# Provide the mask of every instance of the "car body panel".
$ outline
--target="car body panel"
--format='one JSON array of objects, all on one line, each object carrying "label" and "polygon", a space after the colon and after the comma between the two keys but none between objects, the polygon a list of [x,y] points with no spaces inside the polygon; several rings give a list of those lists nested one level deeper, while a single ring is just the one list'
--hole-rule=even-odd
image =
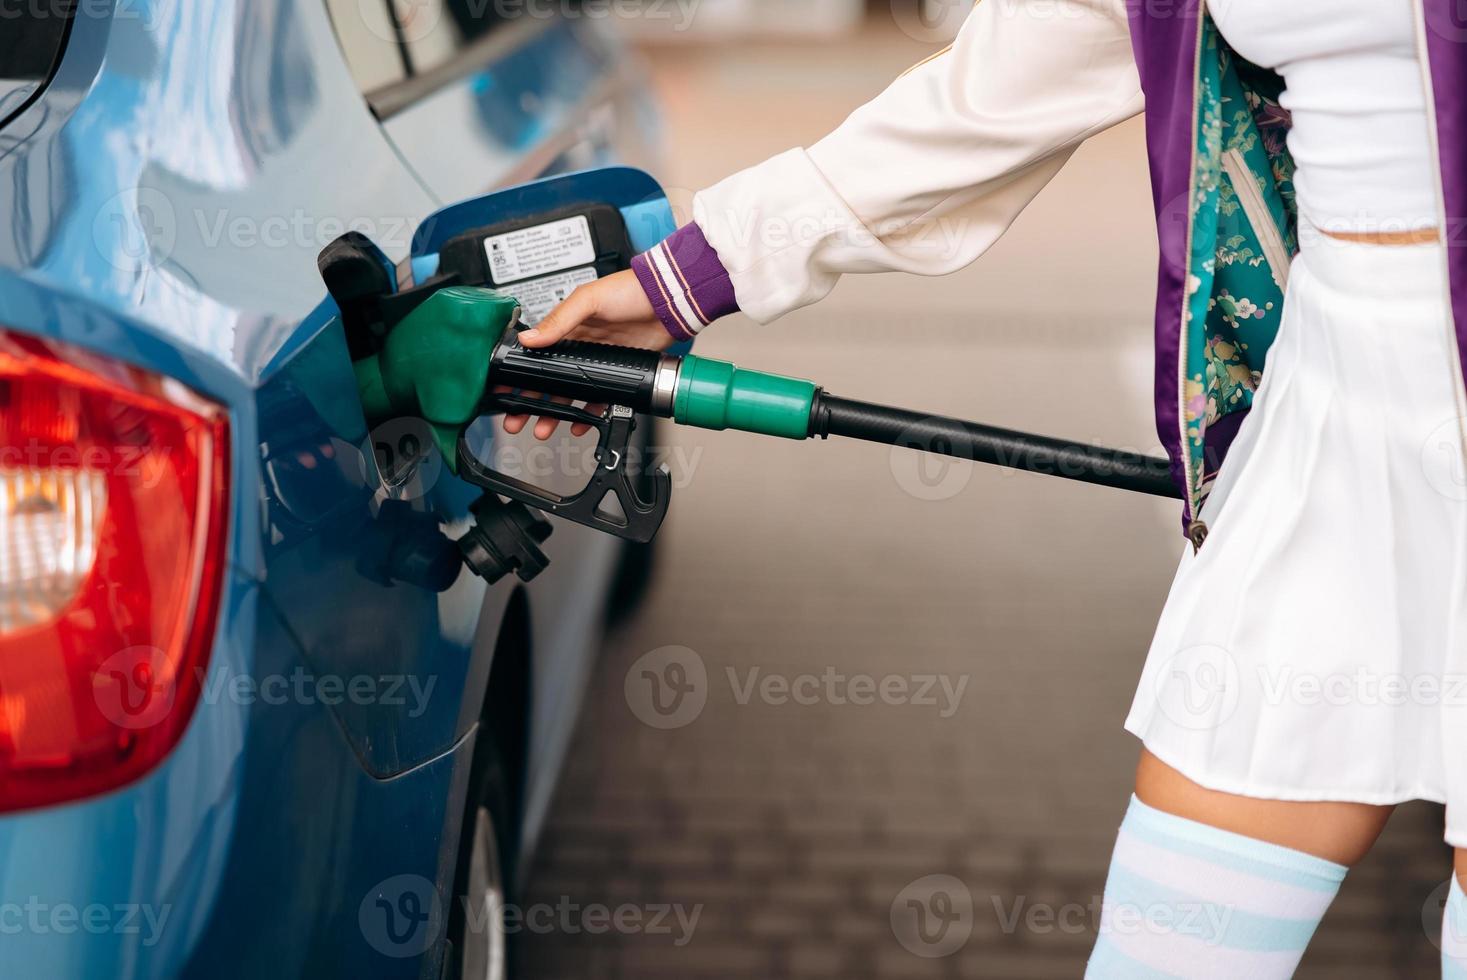
[{"label": "car body panel", "polygon": [[[502,617],[519,583],[486,586],[466,573],[444,594],[384,583],[367,567],[384,500],[340,327],[316,271],[316,253],[352,220],[397,263],[407,258],[413,229],[459,188],[426,180],[372,114],[345,65],[320,0],[120,0],[84,4],[52,84],[0,133],[0,325],[75,345],[175,378],[228,409],[232,490],[225,595],[201,701],[178,748],[145,778],[109,794],[58,807],[0,815],[0,900],[167,910],[166,929],[150,944],[141,933],[35,930],[3,936],[5,971],[18,976],[156,977],[190,975],[437,976],[439,946],[405,957],[385,956],[358,919],[361,903],[388,877],[413,874],[447,897],[483,691]],[[562,523],[546,547],[553,567],[526,590],[535,658],[524,838],[534,844],[599,639],[602,607],[620,552],[615,539]],[[230,683],[304,674],[311,678],[398,675],[436,684],[422,705],[291,697],[281,704],[231,692]],[[479,193],[518,173],[526,179],[579,158],[607,157],[626,126],[590,142],[569,116],[555,116],[477,175]],[[492,125],[527,104],[511,73],[495,95],[478,98],[479,126],[462,129],[455,152],[505,153]],[[459,529],[475,490],[448,476],[396,495],[449,530]],[[623,70],[614,42],[585,23],[540,28],[540,43],[581,45],[602,52],[599,71]],[[644,118],[640,97],[607,79],[597,90],[613,120]]]}]

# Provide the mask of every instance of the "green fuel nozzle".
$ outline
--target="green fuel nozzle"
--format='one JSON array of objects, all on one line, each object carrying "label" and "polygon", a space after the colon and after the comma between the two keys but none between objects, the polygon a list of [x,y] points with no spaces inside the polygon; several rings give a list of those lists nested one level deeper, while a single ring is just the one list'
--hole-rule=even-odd
[{"label": "green fuel nozzle", "polygon": [[569,398],[590,403],[626,406],[639,413],[670,418],[679,423],[713,430],[734,429],[795,439],[807,439],[817,387],[812,382],[740,368],[727,362],[690,355],[684,357],[617,346],[571,341],[546,349],[525,348],[517,341],[517,301],[501,292],[481,287],[449,286],[432,293],[387,334],[380,351],[354,362],[365,413],[371,424],[406,415],[427,420],[444,455],[454,465],[455,449],[462,431],[482,414],[513,406],[492,396],[496,386]]}]

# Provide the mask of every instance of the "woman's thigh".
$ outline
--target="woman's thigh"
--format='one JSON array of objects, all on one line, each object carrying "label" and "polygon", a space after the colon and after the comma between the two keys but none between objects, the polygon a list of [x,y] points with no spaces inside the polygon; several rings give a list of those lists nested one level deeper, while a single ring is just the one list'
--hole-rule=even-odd
[{"label": "woman's thigh", "polygon": [[[1239,796],[1202,787],[1143,749],[1136,776],[1136,796],[1144,803],[1156,809],[1217,828],[1311,854],[1349,867],[1364,857],[1380,833],[1395,807],[1345,802],[1306,802],[1271,800]],[[1467,874],[1467,864],[1459,850],[1457,861],[1458,875]]]}]

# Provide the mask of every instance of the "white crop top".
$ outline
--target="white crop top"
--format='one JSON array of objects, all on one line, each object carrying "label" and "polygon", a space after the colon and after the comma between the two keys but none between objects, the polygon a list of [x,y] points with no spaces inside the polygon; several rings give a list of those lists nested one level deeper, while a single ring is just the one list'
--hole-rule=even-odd
[{"label": "white crop top", "polygon": [[1323,231],[1382,232],[1418,230],[1439,225],[1425,83],[1418,53],[1414,5],[1408,0],[1210,0],[1207,8],[1223,37],[1239,55],[1256,64],[1280,72],[1287,86],[1279,102],[1293,117],[1287,143],[1297,165],[1295,186],[1300,213],[1304,221]]}]

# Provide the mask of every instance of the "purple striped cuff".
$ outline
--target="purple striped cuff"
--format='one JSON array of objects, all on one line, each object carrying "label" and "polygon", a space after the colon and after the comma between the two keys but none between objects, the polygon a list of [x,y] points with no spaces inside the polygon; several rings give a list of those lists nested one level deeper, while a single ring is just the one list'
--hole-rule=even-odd
[{"label": "purple striped cuff", "polygon": [[729,274],[699,227],[690,222],[651,250],[633,257],[631,264],[658,317],[671,335],[679,341],[689,340],[705,326],[717,318],[736,312],[739,308]]}]

